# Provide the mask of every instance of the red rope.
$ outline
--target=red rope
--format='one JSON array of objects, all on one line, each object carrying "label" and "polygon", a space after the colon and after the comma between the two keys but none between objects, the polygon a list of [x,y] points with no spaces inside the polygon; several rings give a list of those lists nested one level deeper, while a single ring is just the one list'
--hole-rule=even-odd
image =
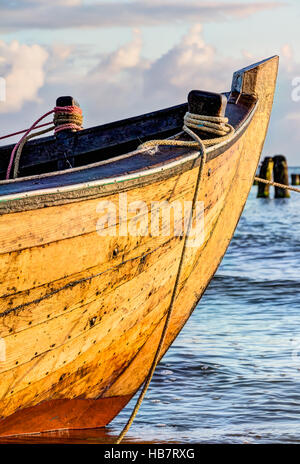
[{"label": "red rope", "polygon": [[26,137],[37,125],[40,121],[49,115],[53,113],[54,113],[54,109],[46,113],[42,116],[28,129],[20,140],[15,146],[12,152],[6,174],[6,179],[9,179],[11,170],[13,163],[15,155],[17,149],[21,143]]},{"label": "red rope", "polygon": [[[0,137],[0,140],[15,136],[26,132],[29,129],[25,129],[23,130],[3,136]],[[40,128],[45,126],[53,124],[51,123],[53,122],[49,122],[47,123],[46,123],[35,126],[35,129]]]},{"label": "red rope", "polygon": [[53,111],[55,112],[66,113],[76,113],[82,115],[82,109],[76,106],[66,106],[62,107],[56,106]]},{"label": "red rope", "polygon": [[65,124],[57,126],[54,130],[55,133],[57,133],[63,130],[69,129],[76,130],[81,130],[82,128],[76,124],[72,123]]},{"label": "red rope", "polygon": [[[25,133],[15,146],[12,152],[6,174],[6,179],[8,180],[10,176],[11,169],[13,164],[16,152],[19,146],[29,134],[32,130],[41,127],[51,124],[52,123],[47,123],[40,125],[37,124],[46,117],[54,113],[75,113],[82,115],[82,109],[76,106],[67,106],[63,107],[56,107],[52,110],[46,113],[33,123],[33,125],[28,129],[4,136],[1,137],[0,140],[11,136],[20,134],[21,133]],[[68,129],[72,129],[81,130],[81,127],[76,124],[71,123],[69,124],[65,124],[55,127],[55,133],[56,133],[62,130]]]},{"label": "red rope", "polygon": [[[77,114],[82,115],[82,109],[76,106],[66,106],[64,107],[55,107],[54,110],[55,113],[62,113]],[[78,130],[76,131],[83,129],[78,124],[74,123],[64,123],[66,124],[61,124],[57,126],[56,126],[54,130],[55,134],[63,130],[69,129],[74,130]]]}]

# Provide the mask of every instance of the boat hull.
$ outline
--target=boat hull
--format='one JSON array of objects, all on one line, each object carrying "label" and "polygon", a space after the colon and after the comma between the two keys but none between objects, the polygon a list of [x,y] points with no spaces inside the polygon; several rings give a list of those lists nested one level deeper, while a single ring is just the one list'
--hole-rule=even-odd
[{"label": "boat hull", "polygon": [[98,428],[106,425],[121,411],[131,398],[131,395],[112,398],[102,398],[97,400],[89,399],[63,399],[51,400],[40,403],[36,406],[28,407],[9,416],[5,420],[0,422],[0,437],[4,437],[29,434],[35,434],[57,430],[84,429]]},{"label": "boat hull", "polygon": [[[142,384],[149,370],[162,332],[174,285],[184,241],[181,237],[169,233],[152,234],[150,229],[152,203],[166,201],[183,205],[183,201],[192,201],[198,170],[196,161],[167,176],[158,173],[152,180],[143,179],[131,180],[96,198],[80,198],[59,202],[48,208],[34,207],[4,214],[0,218],[0,289],[1,295],[0,334],[5,343],[6,359],[0,363],[0,436],[72,428],[104,427],[122,409]],[[240,87],[240,92],[258,98],[257,108],[247,127],[234,143],[223,148],[218,155],[209,159],[205,167],[197,199],[204,204],[204,235],[202,245],[187,248],[172,315],[162,350],[161,357],[166,352],[192,313],[226,252],[251,188],[266,134],[272,105],[278,62],[276,57],[235,77],[232,94]],[[119,212],[121,199],[131,206],[126,221],[127,227],[136,228],[134,205],[142,200],[145,206],[139,206],[139,225],[148,225],[147,233],[140,235],[120,233],[120,222],[118,218],[109,225],[110,235],[100,236],[97,230],[100,213],[99,200],[108,202]]]}]

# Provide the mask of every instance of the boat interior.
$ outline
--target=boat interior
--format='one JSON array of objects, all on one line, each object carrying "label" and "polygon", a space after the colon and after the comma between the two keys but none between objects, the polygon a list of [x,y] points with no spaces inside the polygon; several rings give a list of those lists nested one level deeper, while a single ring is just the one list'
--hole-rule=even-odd
[{"label": "boat interior", "polygon": [[[17,179],[5,180],[6,171],[13,148],[13,144],[0,147],[0,195],[21,191],[29,184],[45,184],[44,177],[49,177],[48,187],[54,183],[49,180],[54,176],[65,174],[57,185],[79,182],[120,175],[171,161],[190,152],[190,149],[179,147],[162,147],[160,156],[146,156],[145,150],[137,151],[138,146],[144,142],[153,139],[164,139],[176,136],[184,140],[190,140],[189,136],[182,132],[183,120],[185,114],[188,109],[188,103],[180,105],[119,121],[81,130],[77,132],[63,131],[49,137],[43,137],[27,142],[23,149],[19,167],[19,175]],[[237,130],[247,118],[255,105],[255,99],[249,95],[239,94],[234,92],[221,94],[196,91],[201,93],[202,105],[201,110],[203,114],[209,115],[217,111],[215,107],[220,101],[218,97],[222,97],[222,110],[232,126]],[[89,170],[89,176],[83,171]],[[202,138],[210,138],[203,134]]]}]

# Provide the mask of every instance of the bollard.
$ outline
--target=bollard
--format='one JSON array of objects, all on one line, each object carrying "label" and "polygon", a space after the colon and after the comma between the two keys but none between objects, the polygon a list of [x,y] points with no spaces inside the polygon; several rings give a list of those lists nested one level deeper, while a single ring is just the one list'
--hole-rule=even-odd
[{"label": "bollard", "polygon": [[[265,157],[260,167],[259,176],[260,178],[272,181],[273,160],[272,157]],[[258,187],[257,198],[269,198],[270,186],[266,184],[260,183],[258,183]]]},{"label": "bollard", "polygon": [[292,178],[291,185],[300,185],[300,174],[291,174],[291,180]]},{"label": "bollard", "polygon": [[[74,167],[74,157],[72,156],[74,151],[74,137],[69,137],[70,133],[75,132],[71,129],[66,129],[57,133],[56,136],[57,141],[61,146],[61,150],[64,156],[64,158],[57,160],[57,171],[68,169]],[[57,98],[56,103],[56,107],[64,107],[75,106],[80,107],[79,103],[71,96],[62,96]],[[57,126],[72,122],[72,120],[69,121],[70,115],[66,114],[65,117],[66,120],[62,123],[58,121],[54,124]]]},{"label": "bollard", "polygon": [[[289,185],[288,168],[287,162],[285,157],[282,155],[277,155],[273,157],[274,164],[273,171],[274,182],[277,182],[285,185]],[[275,198],[289,198],[290,194],[288,190],[277,187],[275,187]]]}]

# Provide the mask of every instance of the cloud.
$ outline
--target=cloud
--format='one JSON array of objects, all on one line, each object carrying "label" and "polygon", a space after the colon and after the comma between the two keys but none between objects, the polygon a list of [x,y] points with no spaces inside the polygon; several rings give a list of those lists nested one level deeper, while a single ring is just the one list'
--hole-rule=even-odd
[{"label": "cloud", "polygon": [[130,43],[126,44],[115,51],[105,56],[92,72],[93,74],[99,72],[106,74],[111,74],[111,77],[116,74],[122,70],[129,68],[133,68],[139,66],[141,59],[142,41],[141,32],[136,28],[133,32],[133,39]]},{"label": "cloud", "polygon": [[13,112],[19,110],[26,101],[37,101],[37,94],[39,89],[44,85],[45,78],[44,66],[49,54],[39,45],[34,45],[30,46],[21,44],[16,40],[7,45],[4,41],[0,41],[0,76],[5,79],[6,85],[6,101],[1,103],[0,108],[0,112]]},{"label": "cloud", "polygon": [[[188,92],[193,88],[200,88],[215,91],[222,91],[230,88],[233,71],[250,62],[243,58],[235,59],[228,57],[218,57],[217,51],[203,39],[202,25],[194,25],[179,43],[158,59],[146,60],[142,55],[142,37],[139,30],[133,30],[133,40],[111,53],[101,56],[97,63],[86,72],[75,71],[76,67],[70,62],[61,63],[47,75],[47,84],[41,93],[45,101],[51,95],[50,101],[54,101],[57,96],[67,92],[79,100],[87,115],[86,122],[88,126],[102,123],[177,104],[186,100]],[[55,63],[55,57],[51,57],[50,62]]]},{"label": "cloud", "polygon": [[49,1],[29,0],[18,0],[1,7],[0,27],[4,30],[34,28],[43,29],[113,27],[119,26],[128,27],[140,27],[144,25],[155,25],[168,24],[172,22],[190,22],[194,23],[215,21],[225,21],[236,18],[242,18],[256,13],[260,11],[272,9],[285,5],[278,2],[242,3],[206,2],[201,4],[197,1],[187,0],[181,4],[174,0],[137,0],[129,2],[114,1],[109,3],[101,1],[91,4],[86,4],[79,0],[54,0]]},{"label": "cloud", "polygon": [[300,64],[294,56],[293,49],[290,44],[285,44],[281,47],[280,58],[280,64],[276,90],[269,129],[264,150],[265,155],[273,155],[279,153],[283,153],[289,159],[289,163],[293,165],[299,165],[300,159],[299,153],[300,133],[299,129],[300,117],[300,100],[295,98],[295,94],[299,97],[300,93]]},{"label": "cloud", "polygon": [[293,112],[286,114],[286,115],[284,119],[287,121],[295,121],[298,125],[300,122],[300,112]]},{"label": "cloud", "polygon": [[25,102],[30,102],[32,119],[49,110],[54,104],[57,97],[67,93],[78,99],[84,109],[86,127],[177,104],[186,100],[188,91],[192,88],[200,88],[218,91],[230,86],[232,73],[235,68],[245,64],[245,60],[235,60],[227,58],[218,59],[216,50],[203,39],[201,25],[195,25],[170,51],[158,59],[148,60],[142,56],[142,38],[140,30],[134,29],[131,41],[111,53],[104,54],[93,63],[88,70],[78,65],[79,54],[77,49],[63,45],[56,44],[46,49],[39,46],[27,46],[16,43],[8,45],[1,41],[0,54],[5,56],[5,67],[0,65],[0,75],[4,75],[7,79],[9,89],[7,103],[0,105],[0,112],[18,111],[23,107],[19,117],[21,122],[29,106]]},{"label": "cloud", "polygon": [[215,49],[204,41],[202,34],[202,26],[199,24],[193,26],[188,33],[179,44],[175,46],[160,58],[154,62],[145,74],[145,85],[146,93],[151,93],[164,99],[166,95],[175,95],[185,99],[189,89],[196,88],[209,89],[217,91],[223,91],[226,80],[230,86],[230,80],[234,67],[240,64],[242,60],[223,59],[217,58],[217,53]]},{"label": "cloud", "polygon": [[[49,5],[49,0],[14,0],[13,2],[9,1],[6,0],[7,6],[7,8],[13,9],[13,10],[26,6],[31,8],[33,6],[38,4],[39,5]],[[51,4],[57,6],[77,6],[83,4],[82,0],[51,0]]]},{"label": "cloud", "polygon": [[[83,67],[79,65],[84,49],[57,44],[46,49],[37,45],[26,46],[16,42],[9,44],[0,41],[0,75],[6,76],[9,87],[10,98],[5,106],[0,101],[1,123],[1,133],[10,132],[27,126],[36,118],[53,107],[58,96],[69,94],[79,100],[84,112],[84,126],[87,127],[140,114],[184,102],[189,91],[194,88],[220,92],[230,89],[232,74],[235,70],[266,57],[259,54],[243,50],[240,57],[222,55],[204,39],[201,24],[194,24],[186,35],[166,53],[157,59],[150,60],[143,57],[142,52],[143,39],[139,29],[134,29],[130,41],[111,53],[94,56],[94,60]],[[284,44],[281,51],[280,70],[270,126],[264,152],[264,156],[282,152],[296,164],[299,160],[298,149],[300,141],[299,121],[300,117],[300,101],[292,101],[293,80],[299,76],[300,83],[300,67],[289,44]]]}]

